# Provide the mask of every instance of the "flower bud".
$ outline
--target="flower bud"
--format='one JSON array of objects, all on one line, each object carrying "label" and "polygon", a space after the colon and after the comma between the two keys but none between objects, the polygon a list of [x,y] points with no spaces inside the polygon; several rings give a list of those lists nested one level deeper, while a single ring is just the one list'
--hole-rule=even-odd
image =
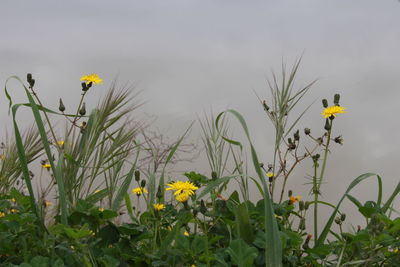
[{"label": "flower bud", "polygon": [[59,111],[64,112],[65,111],[65,107],[61,98],[60,97],[59,104]]},{"label": "flower bud", "polygon": [[294,134],[294,139],[295,141],[299,141],[300,138],[299,131],[298,129]]},{"label": "flower bud", "polygon": [[335,219],[335,223],[339,225],[341,225],[342,222],[339,217],[336,217]]},{"label": "flower bud", "polygon": [[162,186],[158,186],[158,188],[156,196],[159,200],[160,199],[163,197],[163,193],[161,187]]},{"label": "flower bud", "polygon": [[344,213],[342,213],[340,219],[342,222],[345,221],[346,217],[346,214]]},{"label": "flower bud", "polygon": [[146,184],[146,180],[142,179],[144,180],[141,180],[140,186],[143,188],[144,188]]},{"label": "flower bud", "polygon": [[335,94],[334,97],[334,104],[337,106],[339,106],[340,94]]},{"label": "flower bud", "polygon": [[293,142],[291,138],[288,138],[288,142],[289,144],[293,144]]},{"label": "flower bud", "polygon": [[306,228],[305,218],[301,218],[300,220],[299,229],[301,230],[305,230]]},{"label": "flower bud", "polygon": [[289,189],[288,194],[289,199],[292,195],[293,194],[292,190],[290,190]]},{"label": "flower bud", "polygon": [[310,135],[311,131],[309,128],[305,128],[304,131],[305,135]]},{"label": "flower bud", "polygon": [[259,163],[260,168],[263,168],[264,166],[264,164],[263,163]]},{"label": "flower bud", "polygon": [[303,211],[305,207],[305,205],[304,201],[300,200],[302,201],[299,201],[299,207],[300,211]]},{"label": "flower bud", "polygon": [[136,170],[135,173],[135,181],[138,182],[140,181],[140,171]]},{"label": "flower bud", "polygon": [[30,88],[33,88],[35,84],[35,79],[32,79],[30,83],[28,84],[30,84]]},{"label": "flower bud", "polygon": [[343,145],[343,141],[344,141],[342,137],[343,136],[338,136],[334,138],[334,142],[339,144],[342,145]]},{"label": "flower bud", "polygon": [[328,103],[327,99],[323,99],[322,102],[324,108],[327,108],[328,107]]},{"label": "flower bud", "polygon": [[310,202],[308,201],[306,201],[304,205],[304,209],[307,210],[308,210],[309,206],[310,206]]},{"label": "flower bud", "polygon": [[29,73],[27,75],[27,82],[30,84],[32,80],[32,75],[33,74]]},{"label": "flower bud", "polygon": [[328,131],[331,129],[331,125],[328,119],[327,118],[325,124],[324,129]]},{"label": "flower bud", "polygon": [[85,102],[84,101],[80,110],[79,109],[79,113],[82,117],[83,116],[86,114]]}]

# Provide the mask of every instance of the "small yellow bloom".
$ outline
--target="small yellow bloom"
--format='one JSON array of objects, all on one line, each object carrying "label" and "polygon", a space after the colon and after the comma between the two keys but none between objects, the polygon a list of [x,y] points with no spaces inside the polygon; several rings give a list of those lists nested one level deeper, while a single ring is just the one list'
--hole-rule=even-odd
[{"label": "small yellow bloom", "polygon": [[193,264],[189,267],[197,267],[195,266],[197,265]]},{"label": "small yellow bloom", "polygon": [[96,74],[91,74],[83,76],[79,79],[82,81],[86,81],[84,82],[88,83],[92,82],[94,84],[100,84],[104,81]]},{"label": "small yellow bloom", "polygon": [[188,196],[194,195],[194,191],[198,189],[197,185],[196,187],[192,182],[188,182],[178,181],[177,182],[173,182],[166,185],[170,187],[165,190],[175,190],[174,195],[179,195],[183,193],[190,195]]},{"label": "small yellow bloom", "polygon": [[98,193],[102,190],[95,190],[94,193]]},{"label": "small yellow bloom", "polygon": [[63,148],[65,143],[64,141],[57,141],[56,143],[59,147]]},{"label": "small yellow bloom", "polygon": [[104,208],[99,208],[98,210],[101,212],[105,211],[104,210]]},{"label": "small yellow bloom", "polygon": [[18,212],[18,210],[14,209],[9,210],[12,212],[10,213],[14,213],[13,214]]},{"label": "small yellow bloom", "polygon": [[15,198],[11,198],[10,200],[12,203],[16,203],[17,202]]},{"label": "small yellow bloom", "polygon": [[160,211],[164,209],[165,209],[165,205],[164,204],[156,203],[157,204],[153,204],[153,206],[156,211]]},{"label": "small yellow bloom", "polygon": [[185,236],[189,236],[189,234],[186,230],[184,233]]},{"label": "small yellow bloom", "polygon": [[91,236],[95,236],[95,232],[91,230],[90,229],[89,233]]},{"label": "small yellow bloom", "polygon": [[4,160],[6,158],[4,154],[0,154],[0,160]]},{"label": "small yellow bloom", "polygon": [[182,193],[180,194],[175,196],[176,200],[180,202],[185,202],[187,201],[189,197],[189,193]]},{"label": "small yellow bloom", "polygon": [[138,196],[145,193],[148,193],[147,189],[142,187],[138,187],[133,189],[132,188],[132,193],[137,195]]},{"label": "small yellow bloom", "polygon": [[291,196],[289,200],[289,204],[293,204],[301,200],[301,196]]},{"label": "small yellow bloom", "polygon": [[274,177],[274,173],[273,172],[270,172],[266,173],[266,175],[269,179],[270,178]]},{"label": "small yellow bloom", "polygon": [[0,218],[5,217],[7,215],[3,212],[0,212]]},{"label": "small yellow bloom", "polygon": [[51,168],[51,165],[47,163],[46,164],[42,164],[42,167],[48,170]]},{"label": "small yellow bloom", "polygon": [[323,118],[327,118],[331,116],[336,117],[336,114],[342,113],[346,113],[346,111],[344,111],[346,108],[339,106],[331,106],[326,108],[325,108],[321,114],[325,117]]},{"label": "small yellow bloom", "polygon": [[44,199],[43,204],[45,207],[49,207],[49,206],[53,205],[53,203],[49,201],[45,200]]}]

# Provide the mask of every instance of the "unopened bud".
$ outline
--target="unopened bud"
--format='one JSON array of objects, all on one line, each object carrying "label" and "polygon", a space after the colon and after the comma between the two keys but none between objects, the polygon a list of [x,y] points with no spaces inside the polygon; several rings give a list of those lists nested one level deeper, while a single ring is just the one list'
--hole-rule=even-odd
[{"label": "unopened bud", "polygon": [[29,73],[27,75],[27,82],[30,84],[32,80],[32,75],[33,74]]},{"label": "unopened bud", "polygon": [[86,114],[85,102],[83,102],[82,106],[79,111],[79,113],[82,117],[83,116]]},{"label": "unopened bud", "polygon": [[60,97],[59,104],[59,111],[64,112],[65,111],[65,107],[61,98]]},{"label": "unopened bud", "polygon": [[263,106],[266,111],[268,111],[270,109],[268,105],[267,106],[265,99],[263,102]]},{"label": "unopened bud", "polygon": [[163,197],[163,193],[160,186],[158,186],[158,188],[156,196],[159,200],[160,199]]},{"label": "unopened bud", "polygon": [[288,143],[290,144],[294,143],[293,142],[291,138],[288,138]]},{"label": "unopened bud", "polygon": [[137,170],[134,172],[135,180],[136,181],[138,182],[140,179],[140,172],[141,171]]},{"label": "unopened bud", "polygon": [[299,207],[300,211],[303,211],[305,207],[305,205],[304,201],[300,200],[302,201],[299,201]]},{"label": "unopened bud", "polygon": [[306,201],[304,205],[304,209],[307,210],[308,210],[309,206],[310,206],[310,202],[308,201]]},{"label": "unopened bud", "polygon": [[340,94],[335,94],[334,97],[334,104],[337,106],[339,106],[340,96]]},{"label": "unopened bud", "polygon": [[35,79],[32,79],[30,83],[29,83],[31,88],[33,88],[35,84]]},{"label": "unopened bud", "polygon": [[300,138],[299,131],[298,129],[294,134],[294,139],[295,141],[299,141]]},{"label": "unopened bud", "polygon": [[342,145],[343,145],[343,141],[344,141],[342,137],[343,136],[338,136],[334,138],[334,142],[339,144]]},{"label": "unopened bud", "polygon": [[288,194],[289,199],[292,195],[293,194],[292,190],[290,190],[289,189]]},{"label": "unopened bud", "polygon": [[346,214],[344,213],[342,213],[340,218],[342,222],[345,221],[346,217]]},{"label": "unopened bud", "polygon": [[309,128],[305,128],[304,131],[304,132],[306,135],[310,135],[311,131]]},{"label": "unopened bud", "polygon": [[144,188],[146,184],[146,180],[143,179],[143,181],[142,179],[140,184],[142,188]]},{"label": "unopened bud", "polygon": [[200,212],[204,215],[207,211],[207,209],[205,205],[204,200],[201,200],[200,207]]},{"label": "unopened bud", "polygon": [[305,218],[301,218],[300,220],[299,229],[301,230],[305,230],[306,228]]},{"label": "unopened bud", "polygon": [[328,103],[327,99],[323,99],[322,102],[324,108],[327,108],[328,107]]},{"label": "unopened bud", "polygon": [[339,225],[341,225],[342,222],[339,217],[336,217],[335,219],[335,223]]}]

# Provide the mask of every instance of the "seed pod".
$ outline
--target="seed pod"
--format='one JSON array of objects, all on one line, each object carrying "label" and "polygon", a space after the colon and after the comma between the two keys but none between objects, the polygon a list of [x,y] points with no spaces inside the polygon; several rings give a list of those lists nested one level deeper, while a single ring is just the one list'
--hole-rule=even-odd
[{"label": "seed pod", "polygon": [[334,97],[334,104],[337,106],[339,106],[340,96],[340,94],[335,94]]},{"label": "seed pod", "polygon": [[82,117],[83,116],[86,114],[85,102],[84,101],[80,110],[79,109],[79,113]]},{"label": "seed pod", "polygon": [[64,112],[65,111],[65,107],[61,98],[60,97],[59,104],[59,111]]},{"label": "seed pod", "polygon": [[136,180],[138,182],[140,179],[140,171],[139,170],[135,170],[134,174],[135,178],[135,182]]},{"label": "seed pod", "polygon": [[328,103],[327,99],[323,99],[322,102],[324,108],[327,108],[328,107]]},{"label": "seed pod", "polygon": [[304,132],[306,135],[310,135],[311,131],[309,128],[305,128],[304,131]]}]

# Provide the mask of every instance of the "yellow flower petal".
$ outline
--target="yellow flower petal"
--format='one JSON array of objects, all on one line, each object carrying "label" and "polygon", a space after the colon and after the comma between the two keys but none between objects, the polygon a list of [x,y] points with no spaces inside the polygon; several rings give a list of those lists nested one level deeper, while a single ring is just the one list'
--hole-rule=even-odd
[{"label": "yellow flower petal", "polygon": [[94,84],[100,84],[104,81],[96,74],[91,74],[83,76],[82,76],[80,80],[85,82],[88,83],[92,82]]},{"label": "yellow flower petal", "polygon": [[325,108],[321,114],[325,117],[323,118],[327,118],[331,116],[336,117],[336,114],[342,113],[346,113],[346,111],[344,111],[346,108],[339,106],[331,106],[326,108]]}]

